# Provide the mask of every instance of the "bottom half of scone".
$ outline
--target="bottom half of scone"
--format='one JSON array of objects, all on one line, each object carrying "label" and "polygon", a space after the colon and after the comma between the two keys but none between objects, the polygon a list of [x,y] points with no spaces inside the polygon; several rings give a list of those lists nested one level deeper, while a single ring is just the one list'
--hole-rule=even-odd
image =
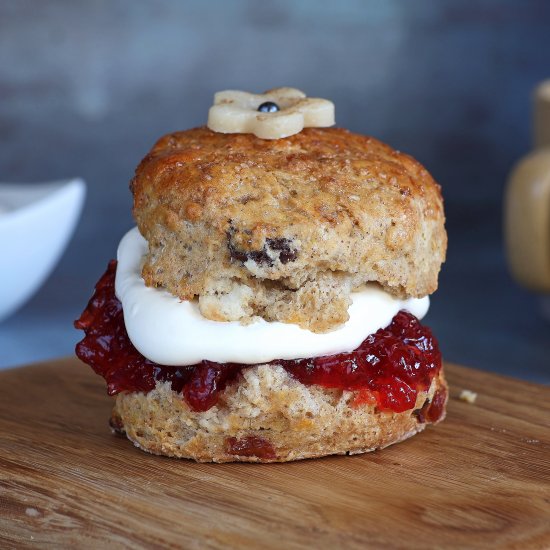
[{"label": "bottom half of scone", "polygon": [[375,403],[365,402],[363,392],[326,388],[316,385],[305,385],[295,379],[281,366],[270,364],[244,369],[237,379],[227,387],[214,407],[202,412],[192,411],[180,394],[175,392],[167,382],[160,383],[150,392],[121,393],[117,396],[110,423],[117,432],[123,432],[138,447],[154,454],[193,459],[202,462],[281,462],[339,454],[357,454],[383,448],[408,438],[423,430],[427,424],[444,419],[447,390],[442,371],[433,379],[429,388],[418,393],[414,407],[403,412],[381,411]]}]

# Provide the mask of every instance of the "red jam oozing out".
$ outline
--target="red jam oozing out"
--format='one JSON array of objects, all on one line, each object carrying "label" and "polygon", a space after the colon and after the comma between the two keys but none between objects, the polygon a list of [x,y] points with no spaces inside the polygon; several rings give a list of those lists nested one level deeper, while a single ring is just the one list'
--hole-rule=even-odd
[{"label": "red jam oozing out", "polygon": [[[357,391],[353,405],[376,404],[380,410],[400,412],[414,408],[418,391],[427,390],[433,378],[441,369],[441,357],[438,345],[429,328],[422,326],[418,320],[408,312],[400,311],[393,319],[389,326],[368,336],[358,348],[352,352],[320,357],[296,360],[275,360],[270,363],[282,365],[288,373],[306,385],[314,384],[329,388]],[[110,396],[122,392],[151,391],[158,382],[169,381],[174,391],[181,392],[190,409],[204,411],[215,405],[226,386],[235,379],[241,370],[252,366],[232,363],[217,363],[204,360],[197,365],[177,367],[160,365],[148,360],[138,352],[129,339],[125,328],[121,304],[115,295],[114,287],[116,264],[114,260],[109,263],[107,271],[96,284],[95,291],[86,309],[75,323],[75,327],[85,331],[85,337],[76,346],[76,355],[105,378]],[[434,401],[433,414],[425,415],[428,420],[438,417]],[[439,409],[444,406],[444,397]]]},{"label": "red jam oozing out", "polygon": [[445,412],[445,406],[447,399],[447,390],[445,387],[441,387],[441,388],[437,390],[432,399],[427,410],[426,417],[427,421],[434,423],[441,419]]},{"label": "red jam oozing out", "polygon": [[441,419],[445,412],[445,406],[447,398],[447,388],[442,385],[434,394],[431,401],[427,399],[422,406],[422,407],[413,411],[419,423],[425,423],[426,421],[434,423]]}]

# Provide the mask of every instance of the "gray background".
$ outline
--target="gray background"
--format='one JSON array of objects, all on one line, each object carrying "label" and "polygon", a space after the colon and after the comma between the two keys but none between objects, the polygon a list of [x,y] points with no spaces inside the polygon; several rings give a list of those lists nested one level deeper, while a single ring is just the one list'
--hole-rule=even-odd
[{"label": "gray background", "polygon": [[258,91],[281,85],[297,86],[312,95],[335,100],[338,125],[376,136],[421,160],[444,187],[450,246],[428,321],[438,336],[447,359],[478,367],[536,380],[550,382],[550,324],[540,316],[537,297],[517,287],[507,274],[501,235],[501,205],[506,176],[515,161],[530,148],[530,93],[535,83],[550,76],[550,2],[545,0],[285,1],[110,1],[0,1],[0,180],[27,182],[82,176],[88,183],[88,196],[80,225],[61,262],[38,295],[13,317],[0,324],[0,368],[71,353],[79,334],[71,328],[123,233],[132,225],[128,184],[136,165],[160,134],[204,123],[214,91],[230,88]]}]

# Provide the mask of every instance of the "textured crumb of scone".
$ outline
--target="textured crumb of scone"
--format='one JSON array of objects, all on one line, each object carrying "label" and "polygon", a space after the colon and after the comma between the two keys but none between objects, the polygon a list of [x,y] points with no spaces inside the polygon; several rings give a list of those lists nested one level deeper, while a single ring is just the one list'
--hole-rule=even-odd
[{"label": "textured crumb of scone", "polygon": [[365,282],[377,282],[394,295],[421,297],[436,290],[438,273],[446,251],[443,206],[439,187],[419,162],[374,139],[335,128],[306,129],[290,138],[266,141],[247,134],[218,134],[203,127],[162,137],[141,163],[132,182],[135,219],[150,247],[142,271],[147,285],[160,286],[184,300],[198,298],[202,314],[209,319],[249,321],[255,317],[294,323],[317,332],[329,331],[347,320],[351,292]]},{"label": "textured crumb of scone", "polygon": [[[224,391],[218,404],[205,412],[192,412],[180,395],[171,390],[169,383],[160,383],[149,393],[134,393],[118,394],[113,412],[114,421],[138,447],[151,453],[192,459],[203,462],[245,461],[250,462],[280,462],[338,454],[355,454],[382,448],[407,438],[424,429],[426,423],[413,411],[421,409],[439,388],[445,387],[444,375],[435,378],[427,392],[420,392],[414,409],[400,413],[382,412],[371,404],[365,404],[357,399],[357,392],[326,389],[319,386],[306,386],[294,379],[281,366],[262,365],[244,369],[240,378]],[[237,454],[230,442],[248,441],[250,438],[263,442],[273,453],[267,456],[257,456],[253,453]]]}]

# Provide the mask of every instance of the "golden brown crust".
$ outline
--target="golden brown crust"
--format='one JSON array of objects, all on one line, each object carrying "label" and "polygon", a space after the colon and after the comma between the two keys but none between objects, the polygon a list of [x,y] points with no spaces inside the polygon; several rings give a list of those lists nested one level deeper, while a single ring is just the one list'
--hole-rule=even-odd
[{"label": "golden brown crust", "polygon": [[[117,396],[112,424],[122,430],[135,445],[154,454],[193,459],[200,462],[280,462],[338,454],[356,454],[382,448],[405,439],[424,429],[426,425],[425,404],[438,391],[446,391],[446,384],[442,373],[434,379],[428,391],[419,393],[414,409],[399,413],[378,411],[374,405],[362,403],[357,392],[326,389],[319,386],[306,386],[295,380],[281,366],[263,365],[245,369],[240,379],[225,390],[218,404],[206,412],[195,412],[189,409],[181,395],[171,390],[168,383],[160,384],[148,394],[140,393],[121,394]],[[251,438],[255,441],[260,440],[270,453],[251,451],[239,451],[239,442],[246,444]]]},{"label": "golden brown crust", "polygon": [[[350,291],[364,282],[377,281],[395,295],[421,297],[436,290],[438,273],[446,251],[443,206],[439,187],[419,162],[370,137],[335,128],[307,129],[289,138],[267,141],[248,134],[218,134],[203,127],[162,137],[138,167],[132,185],[135,219],[150,248],[142,273],[149,286],[162,286],[183,299],[203,297],[202,314],[216,320],[248,320],[257,314],[269,320],[293,322],[316,331],[330,330],[347,319]],[[226,308],[217,298],[234,292],[239,296],[239,307]],[[240,284],[253,290],[254,298],[243,299]],[[312,317],[311,302],[322,306]]]}]

